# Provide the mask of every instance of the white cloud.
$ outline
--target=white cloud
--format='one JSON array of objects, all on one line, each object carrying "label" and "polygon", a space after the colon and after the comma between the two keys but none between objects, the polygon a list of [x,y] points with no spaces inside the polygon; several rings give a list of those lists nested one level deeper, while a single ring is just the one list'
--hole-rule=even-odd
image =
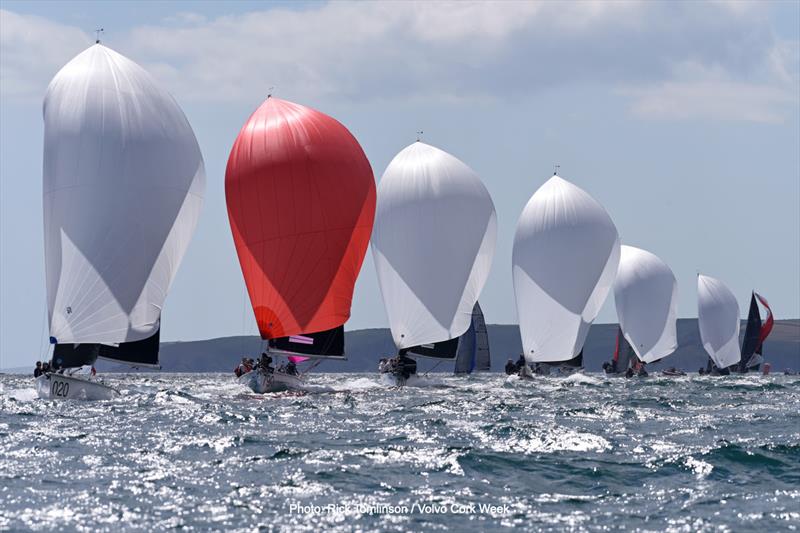
[{"label": "white cloud", "polygon": [[[275,85],[278,95],[297,100],[328,98],[359,100],[421,99],[448,102],[493,98],[530,98],[535,92],[564,85],[589,83],[619,90],[631,98],[633,114],[642,118],[701,118],[778,122],[795,102],[786,92],[797,85],[797,43],[777,42],[763,4],[722,1],[714,3],[619,2],[580,2],[336,2],[299,9],[276,8],[210,19],[199,13],[179,13],[154,25],[136,27],[109,45],[145,66],[178,97],[216,103],[259,100]],[[40,36],[29,39],[43,50],[17,45],[3,31],[3,93],[18,95],[42,86],[64,61],[81,50],[88,38],[80,31],[38,18],[10,14],[3,17],[3,29],[12,28],[11,35],[23,33]]]},{"label": "white cloud", "polygon": [[635,98],[631,108],[632,112],[640,118],[670,120],[702,119],[780,123],[785,120],[786,111],[797,105],[798,101],[796,90],[768,85],[719,80],[676,82],[665,82],[651,87],[639,88],[629,91]]},{"label": "white cloud", "polygon": [[78,29],[56,23],[40,17],[19,14],[9,11],[0,9],[0,91],[4,97],[42,98],[49,81],[58,70],[78,52],[87,46],[91,41],[88,35]]}]

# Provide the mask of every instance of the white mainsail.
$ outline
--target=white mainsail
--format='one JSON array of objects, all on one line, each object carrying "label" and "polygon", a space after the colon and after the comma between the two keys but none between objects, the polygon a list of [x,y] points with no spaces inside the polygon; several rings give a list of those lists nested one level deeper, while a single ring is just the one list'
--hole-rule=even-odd
[{"label": "white mainsail", "polygon": [[674,352],[677,347],[677,282],[671,269],[657,256],[643,249],[622,245],[620,261],[614,286],[615,304],[622,332],[640,360],[649,363],[660,359]]},{"label": "white mainsail", "polygon": [[139,65],[101,44],[95,44],[71,60],[51,80],[44,102],[44,217],[46,274],[51,336],[59,343],[120,343],[145,339],[157,333],[164,299],[195,229],[203,201],[205,177],[201,152],[189,123],[174,99]]},{"label": "white mainsail", "polygon": [[731,291],[722,281],[708,276],[698,275],[698,324],[702,345],[718,368],[722,369],[739,362],[741,357],[739,345],[740,317],[740,312],[737,300]]},{"label": "white mainsail", "polygon": [[417,141],[403,150],[390,162],[378,186],[377,210],[372,239],[372,249],[382,295],[395,344],[399,349],[456,338],[464,333],[470,325],[473,308],[488,277],[496,242],[496,213],[488,191],[475,172],[457,158],[437,148]]},{"label": "white mainsail", "polygon": [[558,176],[553,176],[534,193],[523,210],[517,225],[513,248],[513,278],[518,318],[525,357],[528,362],[550,362],[565,361],[577,356],[583,346],[591,324],[599,312],[612,286],[620,256],[620,247],[617,229],[605,209],[585,191]]}]

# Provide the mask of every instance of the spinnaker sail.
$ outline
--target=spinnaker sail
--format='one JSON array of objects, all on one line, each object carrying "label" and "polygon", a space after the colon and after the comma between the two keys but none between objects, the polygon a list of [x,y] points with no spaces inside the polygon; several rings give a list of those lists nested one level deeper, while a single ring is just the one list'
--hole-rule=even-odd
[{"label": "spinnaker sail", "polygon": [[473,308],[488,277],[496,242],[496,213],[489,193],[475,172],[461,161],[448,153],[422,142],[416,142],[398,153],[388,166],[379,184],[376,220],[372,240],[372,249],[382,295],[395,344],[399,350],[420,354],[416,347],[456,339],[464,333],[471,323]]},{"label": "spinnaker sail", "polygon": [[720,280],[704,275],[698,275],[698,323],[702,345],[718,369],[724,369],[734,364],[738,364],[741,358],[741,354],[739,346],[739,334],[740,326],[739,307],[735,297],[728,287]]},{"label": "spinnaker sail", "polygon": [[337,120],[316,110],[269,96],[245,123],[233,145],[228,162],[225,181],[226,198],[232,234],[260,334],[274,349],[314,357],[345,358],[343,324],[349,319],[354,286],[368,246],[375,212],[375,182],[369,162],[355,137]]},{"label": "spinnaker sail", "polygon": [[44,102],[44,139],[43,194],[46,274],[50,331],[57,357],[70,357],[74,367],[104,356],[134,364],[157,364],[161,311],[169,289],[195,229],[203,202],[205,179],[203,160],[194,132],[174,99],[141,66],[98,42],[77,56],[59,71],[49,85]]},{"label": "spinnaker sail", "polygon": [[614,286],[615,304],[623,336],[635,352],[639,360],[646,363],[654,362],[674,352],[677,348],[677,282],[670,268],[658,256],[639,248],[622,245],[620,261]]},{"label": "spinnaker sail", "polygon": [[617,230],[605,209],[585,191],[555,174],[535,192],[525,207],[518,222],[513,247],[513,278],[519,324],[525,358],[529,363],[574,361],[582,349],[591,324],[599,312],[612,286],[620,258],[620,244]]}]

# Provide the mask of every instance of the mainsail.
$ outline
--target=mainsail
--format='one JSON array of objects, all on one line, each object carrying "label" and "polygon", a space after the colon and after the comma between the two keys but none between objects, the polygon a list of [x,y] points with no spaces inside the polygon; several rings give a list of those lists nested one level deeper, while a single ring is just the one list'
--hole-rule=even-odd
[{"label": "mainsail", "polygon": [[478,302],[476,302],[473,311],[472,319],[469,327],[465,333],[459,338],[459,342],[454,371],[455,374],[468,374],[474,371],[490,371],[490,352],[489,347],[488,332],[482,311]]},{"label": "mainsail", "polygon": [[605,209],[582,189],[557,176],[553,176],[537,190],[525,207],[518,222],[513,247],[513,277],[518,318],[525,357],[528,362],[565,362],[575,359],[581,351],[592,322],[596,317],[611,288],[619,264],[620,246],[617,230]]},{"label": "mainsail", "polygon": [[[763,342],[769,334],[773,326],[774,320],[768,304],[763,297],[754,292],[752,292],[749,312],[741,352],[741,359],[739,365],[739,372],[745,372],[749,369],[757,369],[763,361],[762,352],[762,348]],[[762,324],[758,304],[759,301],[767,310],[767,320]]]},{"label": "mainsail", "polygon": [[349,317],[354,286],[368,246],[375,210],[375,183],[370,165],[359,143],[343,125],[333,118],[313,109],[269,96],[243,126],[231,150],[225,177],[226,198],[232,234],[260,334],[276,350],[315,357],[345,358],[343,325]]},{"label": "mainsail", "polygon": [[613,363],[614,372],[619,373],[624,373],[631,365],[631,360],[636,358],[635,352],[632,347],[625,337],[622,328],[618,327],[615,346],[615,351],[612,359]]},{"label": "mainsail", "polygon": [[620,261],[614,286],[615,304],[623,335],[641,361],[648,363],[656,361],[674,352],[677,347],[677,283],[674,275],[668,266],[659,258],[650,252],[630,246],[622,245]]},{"label": "mainsail", "polygon": [[378,278],[394,341],[398,349],[420,354],[416,347],[456,339],[466,331],[471,322],[473,308],[488,276],[496,243],[496,213],[488,191],[473,170],[452,155],[422,142],[416,142],[398,153],[385,170],[378,188],[378,201],[372,247]]},{"label": "mainsail", "polygon": [[740,326],[739,307],[735,297],[725,284],[719,280],[708,276],[698,275],[698,323],[701,340],[704,348],[715,365],[720,369],[724,369],[734,364],[738,364],[741,358],[739,346],[739,332]]},{"label": "mainsail", "polygon": [[139,65],[101,44],[95,44],[71,60],[51,80],[44,102],[44,139],[43,192],[46,275],[51,342],[57,345],[53,354],[73,366],[92,362],[98,355],[135,364],[157,364],[161,310],[169,289],[195,229],[203,201],[205,177],[201,152],[189,123],[174,99]]}]

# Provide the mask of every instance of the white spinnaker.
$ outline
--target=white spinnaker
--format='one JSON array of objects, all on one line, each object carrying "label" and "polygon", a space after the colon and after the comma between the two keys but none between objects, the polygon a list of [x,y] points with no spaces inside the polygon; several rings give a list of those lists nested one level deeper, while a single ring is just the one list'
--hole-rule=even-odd
[{"label": "white spinnaker", "polygon": [[677,348],[677,282],[671,269],[657,256],[645,250],[630,246],[623,246],[614,286],[615,305],[623,334],[641,361],[648,363],[658,360],[674,352]]},{"label": "white spinnaker", "polygon": [[739,343],[740,319],[740,312],[737,300],[731,291],[722,281],[708,276],[698,275],[698,323],[701,340],[704,348],[718,368],[724,368],[739,362],[741,358]]},{"label": "white spinnaker", "polygon": [[194,231],[202,206],[206,180],[201,152],[190,125],[174,99],[139,65],[98,43],[75,57],[57,73],[49,85],[44,102],[44,213],[46,273],[51,335],[60,343],[116,343],[141,340],[154,334],[158,328],[163,302]]},{"label": "white spinnaker", "polygon": [[489,193],[475,172],[457,158],[439,149],[417,141],[403,150],[390,162],[378,186],[376,215],[372,238],[372,249],[382,295],[395,344],[399,349],[459,337],[470,326],[473,308],[488,277],[496,243],[496,213]]},{"label": "white spinnaker", "polygon": [[528,362],[553,362],[569,360],[577,355],[583,346],[591,324],[599,312],[612,286],[620,258],[620,247],[617,229],[605,209],[585,191],[558,176],[553,176],[534,193],[523,210],[517,225],[512,253],[513,277],[518,319],[525,357]]}]

